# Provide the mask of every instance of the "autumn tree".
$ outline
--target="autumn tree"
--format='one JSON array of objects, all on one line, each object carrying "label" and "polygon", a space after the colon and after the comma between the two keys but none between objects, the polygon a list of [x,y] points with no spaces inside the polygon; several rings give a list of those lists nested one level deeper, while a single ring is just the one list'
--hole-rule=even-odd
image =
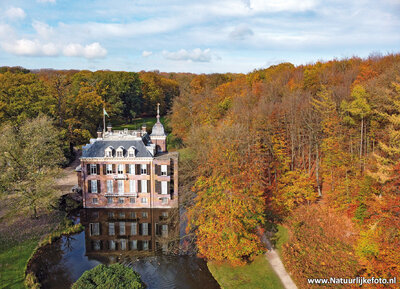
[{"label": "autumn tree", "polygon": [[55,191],[55,180],[60,174],[58,167],[64,160],[60,146],[59,133],[52,124],[48,117],[40,116],[34,119],[28,119],[23,122],[17,127],[10,125],[6,125],[2,128],[0,136],[0,160],[1,172],[0,177],[1,183],[0,187],[1,197],[13,211],[22,210],[26,208],[30,209],[33,217],[37,218],[40,209],[45,209],[52,203],[56,196]]}]

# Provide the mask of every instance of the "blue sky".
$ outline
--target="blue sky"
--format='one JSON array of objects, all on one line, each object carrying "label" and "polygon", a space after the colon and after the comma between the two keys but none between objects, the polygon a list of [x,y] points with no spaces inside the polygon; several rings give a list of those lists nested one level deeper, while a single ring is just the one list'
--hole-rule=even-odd
[{"label": "blue sky", "polygon": [[304,64],[322,60],[355,56],[365,57],[372,53],[400,53],[400,0],[334,0],[220,0],[185,1],[181,0],[79,0],[16,0],[10,1],[0,0],[0,65],[21,66],[29,68],[82,69],[98,70],[103,69],[132,71],[157,70],[169,72],[189,72],[202,73],[225,72],[247,72],[286,61],[296,64]]}]

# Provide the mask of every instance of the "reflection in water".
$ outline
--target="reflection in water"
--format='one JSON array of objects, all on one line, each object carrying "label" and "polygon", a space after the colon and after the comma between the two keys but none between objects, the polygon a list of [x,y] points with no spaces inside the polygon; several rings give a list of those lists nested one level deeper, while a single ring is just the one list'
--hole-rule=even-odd
[{"label": "reflection in water", "polygon": [[71,284],[77,280],[83,272],[92,268],[101,263],[106,264],[118,262],[128,265],[141,274],[143,280],[149,288],[220,288],[209,272],[204,261],[196,257],[184,256],[179,256],[179,242],[180,238],[179,215],[178,210],[174,209],[85,209],[80,211],[80,221],[85,227],[84,232],[69,237],[65,237],[49,246],[35,263],[33,269],[42,283],[44,288],[70,288]]}]

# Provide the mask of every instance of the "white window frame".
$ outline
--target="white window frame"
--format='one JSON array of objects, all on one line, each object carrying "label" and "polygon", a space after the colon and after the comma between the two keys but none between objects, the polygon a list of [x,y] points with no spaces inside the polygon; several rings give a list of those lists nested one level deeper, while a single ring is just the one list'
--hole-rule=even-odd
[{"label": "white window frame", "polygon": [[161,199],[162,204],[168,204],[168,198],[164,197],[162,198]]},{"label": "white window frame", "polygon": [[118,204],[124,204],[124,198],[119,198],[118,200]]},{"label": "white window frame", "polygon": [[149,223],[143,223],[141,224],[142,226],[142,235],[144,236],[148,236],[149,234]]},{"label": "white window frame", "polygon": [[135,157],[135,150],[132,146],[130,149],[129,147],[128,153],[128,157]]},{"label": "white window frame", "polygon": [[140,167],[141,165],[140,169],[141,167],[141,175],[147,175],[147,164],[141,164]]},{"label": "white window frame", "polygon": [[97,164],[90,164],[90,174],[92,175],[96,175],[98,174],[97,169]]},{"label": "white window frame", "polygon": [[121,248],[119,249],[123,250],[127,250],[127,240],[125,239],[121,239],[120,242]]},{"label": "white window frame", "polygon": [[167,170],[168,166],[166,165],[161,165],[161,176],[167,176],[168,175]]},{"label": "white window frame", "polygon": [[119,222],[119,235],[126,235],[126,229],[125,222]]},{"label": "white window frame", "polygon": [[148,240],[144,240],[142,241],[143,247],[142,245],[143,249],[144,250],[149,250],[149,241]]},{"label": "white window frame", "polygon": [[91,183],[91,193],[98,193],[97,182],[97,180],[91,180],[90,185]]},{"label": "white window frame", "polygon": [[117,169],[117,174],[124,174],[124,165],[122,164],[118,164]]},{"label": "white window frame", "polygon": [[107,148],[105,152],[105,157],[109,158],[112,157],[112,149],[108,148]]},{"label": "white window frame", "polygon": [[148,191],[147,184],[147,180],[141,180],[141,193],[147,193]]},{"label": "white window frame", "polygon": [[136,198],[132,197],[130,199],[130,204],[135,204],[136,202]]},{"label": "white window frame", "polygon": [[142,197],[141,199],[141,203],[146,204],[147,204],[147,198],[146,197]]},{"label": "white window frame", "polygon": [[89,230],[90,228],[89,232],[90,236],[99,236],[100,234],[100,224],[98,223],[90,223],[89,226]]},{"label": "white window frame", "polygon": [[137,235],[137,224],[136,222],[132,222],[131,225],[131,232],[130,230],[131,234],[129,235]]},{"label": "white window frame", "polygon": [[168,182],[166,181],[161,181],[161,194],[166,195],[168,194]]},{"label": "white window frame", "polygon": [[132,240],[130,241],[131,245],[131,250],[137,250],[137,240]]},{"label": "white window frame", "polygon": [[115,235],[115,223],[111,222],[111,224],[110,222],[108,228],[109,230],[109,235],[111,236]]},{"label": "white window frame", "polygon": [[106,175],[112,175],[113,174],[112,165],[113,164],[106,164]]},{"label": "white window frame", "polygon": [[111,193],[113,193],[113,189],[114,183],[113,185],[113,180],[108,180],[106,181],[107,185],[107,193],[113,194]]},{"label": "white window frame", "polygon": [[135,164],[129,164],[129,174],[134,175],[135,175]]},{"label": "white window frame", "polygon": [[118,194],[123,195],[124,193],[124,180],[118,180]]},{"label": "white window frame", "polygon": [[112,250],[116,250],[116,242],[113,240],[109,240],[109,249]]},{"label": "white window frame", "polygon": [[118,148],[116,151],[116,157],[121,158],[123,157],[123,149],[122,148]]},{"label": "white window frame", "polygon": [[107,197],[107,204],[112,204],[113,202],[113,198],[111,197]]},{"label": "white window frame", "polygon": [[129,186],[131,195],[132,194],[136,193],[137,189],[136,191],[136,180],[129,180]]}]

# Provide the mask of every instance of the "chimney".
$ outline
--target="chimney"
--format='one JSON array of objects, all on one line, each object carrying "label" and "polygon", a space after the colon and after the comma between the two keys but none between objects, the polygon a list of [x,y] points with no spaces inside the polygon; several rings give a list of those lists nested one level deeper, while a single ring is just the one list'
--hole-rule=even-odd
[{"label": "chimney", "polygon": [[98,140],[100,138],[102,138],[102,131],[100,126],[99,125],[97,132],[97,136]]},{"label": "chimney", "polygon": [[107,132],[111,133],[112,131],[112,127],[111,123],[108,123],[107,128]]}]

